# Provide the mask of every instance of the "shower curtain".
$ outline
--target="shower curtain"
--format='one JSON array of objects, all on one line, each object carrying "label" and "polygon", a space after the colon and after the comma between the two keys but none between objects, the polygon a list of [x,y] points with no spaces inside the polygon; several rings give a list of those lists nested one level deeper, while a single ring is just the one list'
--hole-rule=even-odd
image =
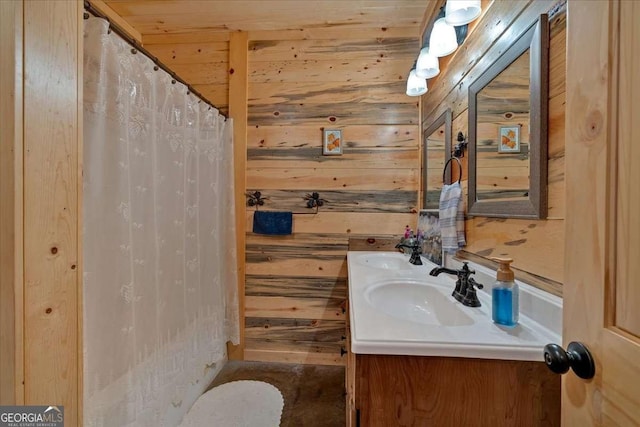
[{"label": "shower curtain", "polygon": [[131,46],[110,30],[106,20],[93,17],[85,20],[84,45],[84,188],[83,192],[84,300],[84,426],[152,426],[175,425],[226,360],[226,341],[238,342],[238,315],[233,187],[232,123],[194,96],[142,54],[134,54]]}]

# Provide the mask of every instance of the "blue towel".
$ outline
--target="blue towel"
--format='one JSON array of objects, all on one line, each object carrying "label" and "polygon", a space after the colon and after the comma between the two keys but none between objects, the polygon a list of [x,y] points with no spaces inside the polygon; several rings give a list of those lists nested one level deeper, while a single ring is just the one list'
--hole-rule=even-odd
[{"label": "blue towel", "polygon": [[459,182],[448,185],[443,185],[439,205],[439,222],[441,231],[442,249],[448,253],[454,253],[466,245],[466,241],[464,231],[464,206],[462,198],[462,189]]},{"label": "blue towel", "polygon": [[292,212],[262,211],[255,211],[253,218],[253,232],[257,234],[272,235],[288,235],[292,234]]}]

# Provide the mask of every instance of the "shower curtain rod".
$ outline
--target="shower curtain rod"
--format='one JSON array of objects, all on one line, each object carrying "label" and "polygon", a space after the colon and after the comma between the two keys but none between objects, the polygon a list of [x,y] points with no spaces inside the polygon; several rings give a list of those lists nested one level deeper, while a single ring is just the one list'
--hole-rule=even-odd
[{"label": "shower curtain rod", "polygon": [[[92,5],[90,1],[84,0],[84,7],[85,11],[99,18],[105,19],[109,24],[109,28],[122,38],[133,47],[136,52],[131,53],[135,53],[139,52],[151,59],[156,66],[169,74],[172,78],[172,79],[181,83],[187,87],[188,92],[193,94],[208,105],[218,110],[219,114],[226,119],[229,117],[222,113],[215,105],[199,92],[196,90],[156,57],[154,56],[147,50],[135,39],[128,35],[126,31],[115,23],[107,16]],[[85,20],[89,17],[85,15]]]}]

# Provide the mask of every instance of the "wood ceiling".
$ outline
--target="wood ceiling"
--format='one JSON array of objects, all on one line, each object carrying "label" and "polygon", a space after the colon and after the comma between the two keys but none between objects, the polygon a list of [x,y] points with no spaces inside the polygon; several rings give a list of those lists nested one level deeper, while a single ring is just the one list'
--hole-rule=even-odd
[{"label": "wood ceiling", "polygon": [[324,28],[340,28],[346,30],[358,30],[368,28],[415,28],[415,36],[420,34],[425,14],[432,11],[434,0],[105,0],[106,4],[143,35],[180,33],[206,30],[211,32],[283,30],[316,30]]}]

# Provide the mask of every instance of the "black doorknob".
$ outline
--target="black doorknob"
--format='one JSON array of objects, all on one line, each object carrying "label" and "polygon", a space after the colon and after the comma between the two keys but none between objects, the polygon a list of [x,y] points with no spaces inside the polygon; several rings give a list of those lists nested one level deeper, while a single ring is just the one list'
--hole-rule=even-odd
[{"label": "black doorknob", "polygon": [[595,373],[595,363],[591,354],[585,345],[579,342],[570,342],[566,351],[560,346],[556,344],[547,344],[544,348],[544,356],[545,362],[548,368],[555,373],[560,374],[567,373],[570,367],[578,377],[585,379],[590,379],[594,377]]}]

